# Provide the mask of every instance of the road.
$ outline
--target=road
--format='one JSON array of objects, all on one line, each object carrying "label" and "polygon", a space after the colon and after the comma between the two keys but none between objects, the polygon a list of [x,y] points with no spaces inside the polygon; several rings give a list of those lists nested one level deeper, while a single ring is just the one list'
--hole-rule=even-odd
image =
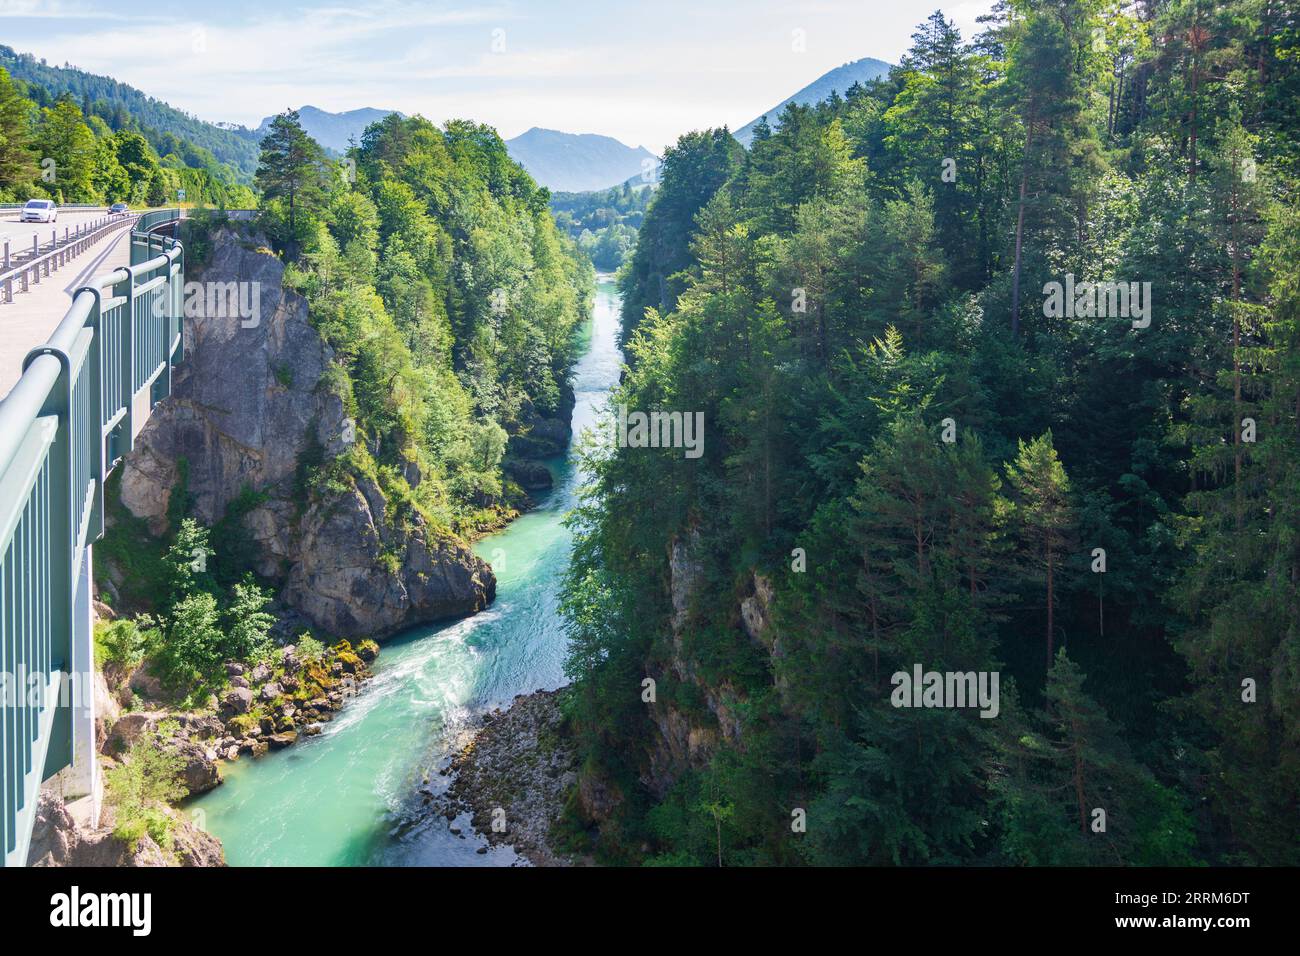
[{"label": "road", "polygon": [[[30,349],[45,342],[69,309],[73,293],[95,276],[130,263],[130,226],[135,219],[126,219],[120,228],[107,233],[89,250],[23,294],[15,290],[13,303],[0,303],[0,398],[7,394],[21,374],[23,360]],[[74,212],[61,213],[55,226],[40,225],[43,242],[48,241],[50,229],[72,226],[103,216],[104,211],[88,213]],[[16,214],[6,210],[0,225],[0,244],[5,236],[22,235],[16,229],[25,229],[29,243],[32,225],[15,223]]]},{"label": "road", "polygon": [[77,226],[105,216],[106,210],[102,208],[88,211],[76,210],[61,210],[55,224],[33,223],[19,223],[18,218],[21,210],[0,209],[0,247],[6,239],[11,242],[11,247],[15,252],[21,247],[30,249],[33,234],[38,235],[42,245],[48,244],[52,231],[56,230],[60,239],[64,236],[64,228],[73,229]]}]

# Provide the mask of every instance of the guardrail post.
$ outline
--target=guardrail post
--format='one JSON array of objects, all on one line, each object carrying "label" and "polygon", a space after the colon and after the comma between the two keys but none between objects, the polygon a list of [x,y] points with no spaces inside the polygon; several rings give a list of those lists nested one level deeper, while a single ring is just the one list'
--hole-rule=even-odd
[{"label": "guardrail post", "polygon": [[104,292],[97,286],[86,286],[74,292],[73,301],[83,293],[89,293],[93,298],[93,304],[85,324],[93,331],[87,363],[91,377],[90,386],[90,418],[96,435],[91,466],[95,477],[95,490],[87,526],[87,545],[102,538],[105,530],[104,499],[104,485],[107,475],[107,467],[103,429],[105,418],[103,383],[105,379],[104,362],[105,358],[102,302]]},{"label": "guardrail post", "polygon": [[113,294],[115,298],[124,296],[126,300],[122,312],[122,366],[121,370],[122,392],[121,401],[126,412],[119,426],[118,440],[114,444],[112,456],[113,460],[126,455],[133,447],[134,430],[133,425],[134,375],[134,341],[136,302],[134,294],[135,270],[133,266],[123,267],[126,278],[113,285]]},{"label": "guardrail post", "polygon": [[174,336],[177,342],[177,348],[168,359],[177,363],[183,361],[185,353],[185,327],[184,323],[185,281],[185,248],[181,246],[177,261],[179,266],[176,278],[177,290],[176,326]]},{"label": "guardrail post", "polygon": [[30,350],[23,363],[24,373],[34,360],[47,356],[56,358],[61,364],[60,374],[41,411],[42,416],[56,416],[58,421],[56,437],[48,452],[51,486],[49,523],[50,623],[50,669],[62,671],[61,685],[42,777],[44,780],[72,761],[72,712],[70,696],[66,692],[72,662],[72,634],[74,594],[72,575],[73,571],[75,495],[72,465],[71,404],[72,381],[70,361],[66,353],[49,345]]}]

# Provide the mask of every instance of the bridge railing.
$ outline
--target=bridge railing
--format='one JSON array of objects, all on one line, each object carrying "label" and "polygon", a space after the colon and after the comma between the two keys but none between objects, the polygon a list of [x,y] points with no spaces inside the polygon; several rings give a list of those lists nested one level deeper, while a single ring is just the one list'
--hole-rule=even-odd
[{"label": "bridge railing", "polygon": [[57,229],[52,231],[51,241],[43,245],[35,234],[31,246],[22,245],[16,252],[11,251],[12,240],[4,240],[0,245],[0,303],[11,303],[14,298],[14,285],[19,284],[21,292],[27,292],[32,284],[39,283],[42,277],[48,277],[82,253],[94,246],[104,234],[124,226],[132,214],[111,214],[93,221],[64,228],[64,237],[59,239]]},{"label": "bridge railing", "polygon": [[0,846],[5,866],[25,864],[40,784],[73,763],[74,744],[87,755],[94,773],[93,719],[77,719],[74,711],[92,707],[93,644],[89,608],[91,585],[90,545],[104,533],[104,483],[156,404],[170,391],[172,366],[182,357],[183,251],[178,241],[144,232],[179,214],[171,210],[144,216],[132,239],[132,265],[99,277],[77,292],[67,313],[45,345],[33,349],[25,358],[22,377],[0,404],[0,676],[10,688],[0,706]]}]

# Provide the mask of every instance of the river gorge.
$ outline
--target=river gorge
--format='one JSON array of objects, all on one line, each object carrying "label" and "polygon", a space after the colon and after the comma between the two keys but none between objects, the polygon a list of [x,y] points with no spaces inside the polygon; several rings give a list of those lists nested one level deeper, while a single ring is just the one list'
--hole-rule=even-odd
[{"label": "river gorge", "polygon": [[[414,628],[386,642],[374,668],[375,677],[321,734],[285,751],[260,759],[240,759],[224,767],[225,783],[187,806],[195,822],[220,838],[230,865],[512,865],[521,861],[509,847],[489,848],[471,832],[467,817],[449,822],[423,805],[418,792],[427,779],[433,788],[446,785],[437,772],[482,712],[507,705],[518,694],[562,686],[565,639],[558,613],[559,589],[572,542],[562,520],[575,503],[582,476],[571,453],[548,464],[556,477],[552,491],[538,494],[537,506],[500,532],[479,540],[474,551],[491,564],[497,578],[496,602],[478,614],[452,623]],[[572,376],[576,399],[572,425],[575,436],[595,424],[599,409],[618,380],[622,358],[617,343],[619,301],[611,276],[599,277],[593,317],[582,334],[585,348]]]}]

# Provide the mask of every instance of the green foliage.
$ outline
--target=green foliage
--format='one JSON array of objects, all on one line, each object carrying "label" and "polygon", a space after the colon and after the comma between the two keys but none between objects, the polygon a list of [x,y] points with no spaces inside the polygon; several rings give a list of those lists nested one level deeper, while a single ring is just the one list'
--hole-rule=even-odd
[{"label": "green foliage", "polygon": [[[328,459],[321,448],[304,469],[304,491],[334,494],[360,481],[374,481],[397,507],[396,521],[415,510],[436,526],[471,533],[499,522],[515,505],[500,466],[511,443],[523,442],[537,418],[567,415],[567,373],[575,355],[573,334],[588,313],[592,273],[573,243],[557,230],[547,208],[547,197],[508,156],[498,136],[487,128],[457,121],[439,128],[425,120],[392,115],[370,127],[346,160],[357,176],[321,176],[320,155],[288,113],[265,148],[262,180],[268,196],[266,222],[290,261],[286,279],[308,297],[312,320],[339,360],[326,377],[355,423],[357,441],[344,454]],[[418,486],[407,480],[414,468],[421,474]]]},{"label": "green foliage", "polygon": [[209,530],[199,524],[192,518],[186,517],[181,521],[173,541],[163,557],[166,573],[166,583],[170,604],[176,604],[198,591],[211,592],[215,590],[215,582],[208,565],[215,553],[209,544]]},{"label": "green foliage", "polygon": [[648,308],[670,311],[680,290],[677,274],[690,264],[689,244],[695,217],[725,182],[737,165],[743,149],[724,128],[687,134],[665,152],[661,167],[661,178],[642,224],[635,249],[620,277],[624,337],[628,340]]},{"label": "green foliage", "polygon": [[269,633],[276,619],[265,610],[271,595],[258,586],[250,574],[231,588],[230,596],[224,612],[224,637],[221,647],[223,659],[246,660],[263,658],[269,655],[271,648]]},{"label": "green foliage", "polygon": [[654,193],[654,185],[628,182],[604,191],[580,193],[556,193],[551,196],[550,207],[558,227],[568,233],[600,272],[614,272],[621,267],[635,246],[638,231]]},{"label": "green foliage", "polygon": [[6,70],[0,67],[0,196],[16,196],[17,189],[35,180],[38,174],[37,159],[33,147],[30,114],[30,105],[15,86]]},{"label": "green foliage", "polygon": [[99,118],[113,131],[125,129],[142,134],[157,154],[187,168],[220,170],[224,179],[250,181],[257,159],[257,137],[247,129],[224,129],[189,116],[125,84],[73,68],[51,66],[29,54],[19,54],[9,47],[0,45],[0,66],[16,79],[27,82],[33,94],[47,101],[66,96],[87,107],[85,115]]},{"label": "green foliage", "polygon": [[297,111],[290,110],[275,117],[262,141],[260,157],[255,180],[265,205],[262,222],[277,246],[294,254],[311,238],[313,219],[320,214],[326,200],[325,186],[328,169],[324,151],[303,129]]},{"label": "green foliage", "polygon": [[[174,202],[183,189],[189,202],[248,207],[256,201],[238,173],[196,142],[208,140],[211,134],[235,136],[189,118],[113,81],[68,69],[52,68],[0,45],[0,198],[16,201],[39,195],[67,203],[113,203],[121,200],[136,207]],[[149,119],[158,119],[197,138],[186,140],[148,125]],[[253,145],[246,141],[239,146],[245,154]]]},{"label": "green foliage", "polygon": [[309,633],[303,632],[296,640],[296,654],[305,664],[320,660],[326,651],[323,643],[316,639]]},{"label": "green foliage", "polygon": [[168,615],[160,644],[152,656],[152,669],[167,686],[182,694],[199,689],[219,681],[223,675],[222,665],[227,658],[224,653],[225,637],[222,633],[216,597],[206,592],[196,592],[179,599],[172,607]]},{"label": "green foliage", "polygon": [[[1300,139],[1280,97],[1300,84],[1296,16],[1273,5],[1007,0],[969,43],[940,12],[927,19],[889,79],[784,112],[779,127],[759,124],[748,152],[734,150],[724,130],[688,134],[672,152],[620,282],[627,370],[613,401],[630,409],[702,411],[707,435],[699,460],[655,448],[589,449],[584,464],[593,479],[572,521],[576,537],[562,608],[570,636],[571,714],[590,776],[621,797],[610,818],[572,824],[609,861],[718,865],[755,863],[1105,865],[1296,862],[1297,581],[1300,231],[1292,182]],[[930,670],[1001,674],[1000,716],[890,706],[891,673]],[[1053,316],[1044,306],[1047,282],[1149,281],[1152,324],[1124,315]],[[662,743],[667,726],[695,734],[689,762]],[[771,807],[807,809],[807,834],[793,834]],[[634,690],[647,673],[659,679],[659,702],[643,705]],[[763,633],[751,635],[755,605],[765,603]]]},{"label": "green foliage", "polygon": [[144,614],[134,619],[122,618],[111,621],[96,621],[94,632],[96,666],[101,669],[107,665],[115,665],[128,671],[142,663],[149,649],[157,641],[152,618]]},{"label": "green foliage", "polygon": [[171,848],[171,831],[174,821],[166,809],[188,793],[182,778],[184,762],[180,753],[165,744],[175,726],[164,723],[156,733],[142,734],[123,757],[120,763],[108,771],[105,777],[105,799],[114,811],[114,836],[135,848],[143,836],[147,835],[164,850]]}]

